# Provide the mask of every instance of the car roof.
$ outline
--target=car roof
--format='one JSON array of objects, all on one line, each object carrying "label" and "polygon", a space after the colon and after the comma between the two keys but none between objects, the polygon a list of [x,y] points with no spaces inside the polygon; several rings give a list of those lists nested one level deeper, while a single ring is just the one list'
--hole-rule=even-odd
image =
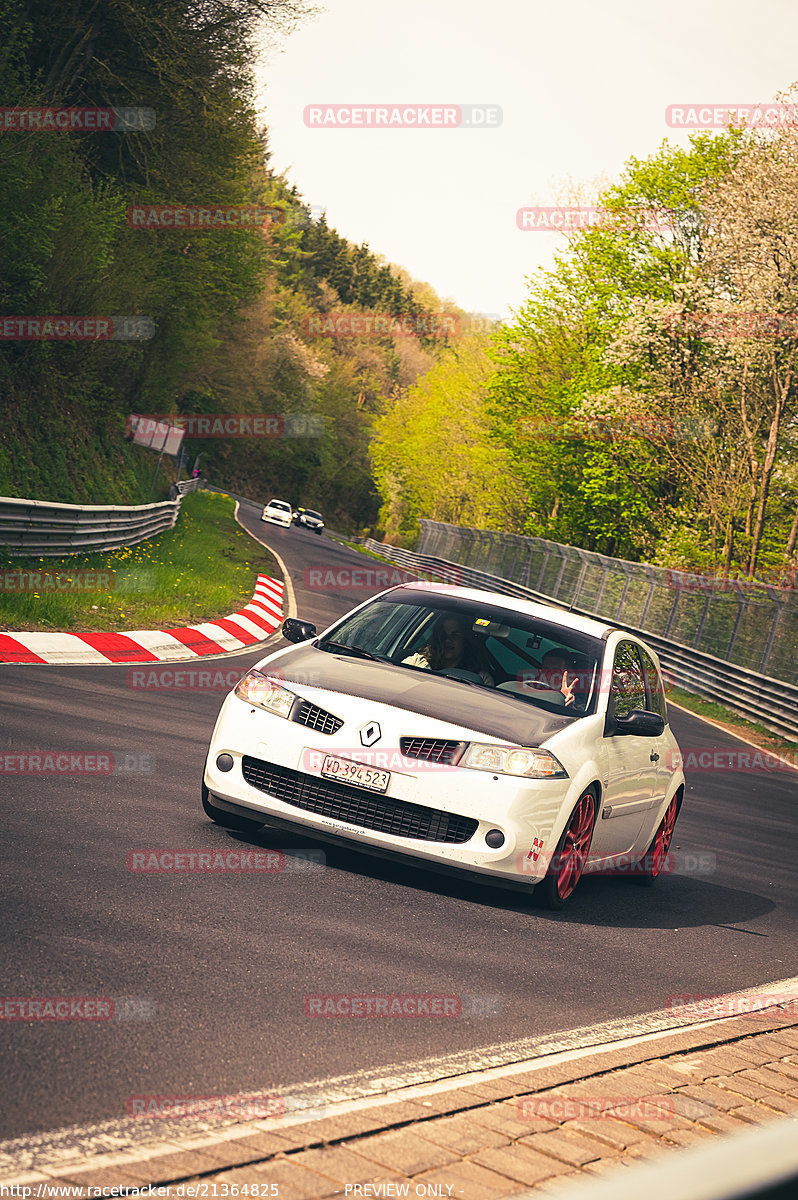
[{"label": "car roof", "polygon": [[603,621],[577,614],[564,607],[535,602],[487,590],[449,585],[424,582],[415,583],[410,582],[389,590],[423,591],[444,597],[452,596],[475,602],[488,603],[506,608],[528,616],[534,617],[602,639],[618,628]]}]

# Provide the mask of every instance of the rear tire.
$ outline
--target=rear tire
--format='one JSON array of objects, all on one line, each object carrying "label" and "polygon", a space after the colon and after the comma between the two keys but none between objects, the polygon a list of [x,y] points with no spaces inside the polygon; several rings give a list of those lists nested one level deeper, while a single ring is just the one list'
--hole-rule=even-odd
[{"label": "rear tire", "polygon": [[640,871],[634,876],[641,886],[652,887],[660,875],[666,862],[680,805],[680,796],[678,791],[670,803],[646,853],[640,861]]},{"label": "rear tire", "polygon": [[582,795],[571,813],[550,864],[545,878],[535,889],[537,897],[542,906],[550,910],[561,910],[569,900],[581,877],[592,839],[598,800],[593,790],[589,788]]},{"label": "rear tire", "polygon": [[252,832],[263,827],[264,821],[250,819],[218,809],[210,801],[208,790],[203,781],[202,788],[202,806],[207,816],[216,824],[225,829],[238,832]]}]

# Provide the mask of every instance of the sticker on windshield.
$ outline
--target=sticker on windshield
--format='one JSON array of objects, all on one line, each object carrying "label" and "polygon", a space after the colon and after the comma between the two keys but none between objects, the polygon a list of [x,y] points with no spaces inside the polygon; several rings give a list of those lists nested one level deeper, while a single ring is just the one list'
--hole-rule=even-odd
[{"label": "sticker on windshield", "polygon": [[498,638],[505,638],[509,637],[511,632],[510,627],[506,624],[491,618],[476,618],[472,627],[474,631],[482,633],[488,632],[492,636]]}]

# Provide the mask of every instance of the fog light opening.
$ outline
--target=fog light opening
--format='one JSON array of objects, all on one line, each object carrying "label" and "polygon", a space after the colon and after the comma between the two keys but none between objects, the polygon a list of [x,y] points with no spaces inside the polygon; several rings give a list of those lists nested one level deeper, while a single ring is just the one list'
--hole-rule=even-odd
[{"label": "fog light opening", "polygon": [[505,835],[499,829],[491,829],[485,836],[486,844],[491,848],[498,849],[505,843]]},{"label": "fog light opening", "polygon": [[231,755],[226,753],[224,753],[217,756],[216,763],[217,769],[223,772],[229,772],[234,767],[234,761]]}]

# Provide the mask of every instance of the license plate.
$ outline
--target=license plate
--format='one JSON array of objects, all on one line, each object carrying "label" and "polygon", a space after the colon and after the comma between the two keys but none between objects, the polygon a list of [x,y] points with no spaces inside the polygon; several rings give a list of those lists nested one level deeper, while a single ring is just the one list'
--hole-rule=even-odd
[{"label": "license plate", "polygon": [[360,763],[344,759],[331,755],[326,755],[323,761],[321,772],[323,777],[382,793],[386,792],[390,781],[390,772],[373,768]]}]

